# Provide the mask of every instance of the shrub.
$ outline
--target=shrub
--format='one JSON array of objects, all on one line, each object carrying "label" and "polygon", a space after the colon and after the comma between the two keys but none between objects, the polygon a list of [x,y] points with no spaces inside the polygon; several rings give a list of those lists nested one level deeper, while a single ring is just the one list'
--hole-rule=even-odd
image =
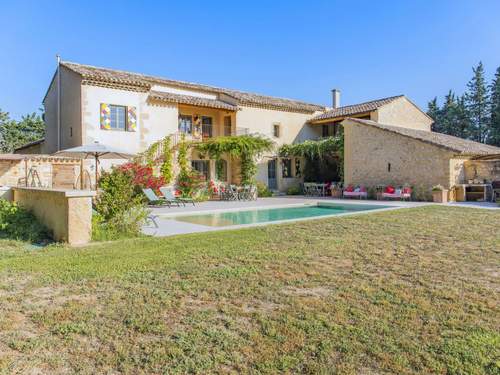
[{"label": "shrub", "polygon": [[300,187],[296,186],[292,186],[287,189],[287,195],[299,195],[301,192]]},{"label": "shrub", "polygon": [[188,171],[180,173],[178,177],[177,186],[178,191],[181,197],[188,198],[194,198],[198,200],[199,198],[208,197],[208,192],[207,185],[205,177],[196,171],[192,170],[188,170]]},{"label": "shrub", "polygon": [[148,213],[142,204],[143,196],[136,193],[137,188],[136,181],[136,176],[126,167],[121,166],[117,168],[113,168],[111,172],[107,172],[103,173],[99,181],[100,191],[96,201],[96,213],[93,219],[93,235],[94,239],[114,239],[122,237],[138,236],[142,225],[145,221]]},{"label": "shrub", "polygon": [[272,197],[273,195],[273,194],[264,183],[260,182],[257,182],[256,187],[257,185],[257,196],[260,197]]},{"label": "shrub", "polygon": [[47,228],[38,221],[32,213],[15,203],[0,198],[0,238],[5,238],[33,242],[37,243],[49,240],[51,236]]},{"label": "shrub", "polygon": [[119,170],[127,174],[131,177],[131,182],[134,187],[134,195],[142,195],[142,189],[146,188],[150,188],[158,193],[160,187],[165,185],[165,181],[163,177],[154,176],[153,169],[151,166],[142,165],[136,162],[130,162],[122,165],[118,167]]}]

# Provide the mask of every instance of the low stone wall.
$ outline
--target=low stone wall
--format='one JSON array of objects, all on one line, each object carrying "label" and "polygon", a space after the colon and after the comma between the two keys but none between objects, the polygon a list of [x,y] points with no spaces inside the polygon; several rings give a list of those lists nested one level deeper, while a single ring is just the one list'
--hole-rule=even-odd
[{"label": "low stone wall", "polygon": [[39,188],[17,187],[13,187],[13,200],[33,213],[47,228],[53,232],[54,239],[57,241],[67,242],[72,245],[79,245],[87,243],[91,240],[92,210],[92,198],[96,192],[76,190],[56,190]]}]

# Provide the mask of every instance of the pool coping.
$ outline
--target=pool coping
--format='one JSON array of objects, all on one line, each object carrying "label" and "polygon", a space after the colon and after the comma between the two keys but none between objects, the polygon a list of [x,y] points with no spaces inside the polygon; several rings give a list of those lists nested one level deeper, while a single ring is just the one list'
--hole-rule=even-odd
[{"label": "pool coping", "polygon": [[[209,212],[205,211],[192,211],[184,213],[162,213],[150,216],[151,221],[159,228],[155,220],[160,218],[165,226],[170,223],[169,227],[175,230],[159,234],[157,232],[151,233],[146,233],[151,230],[146,230],[144,233],[162,237],[186,234],[217,231],[232,230],[273,225],[277,225],[305,221],[333,218],[334,217],[342,217],[352,215],[367,214],[395,210],[412,207],[395,205],[373,204],[361,201],[346,203],[349,205],[381,206],[383,207],[362,211],[357,211],[310,217],[271,221],[256,223],[228,225],[229,226],[209,226],[181,221],[176,221],[174,217],[204,215],[209,215],[215,213],[246,211],[279,208],[285,208],[321,205],[337,205],[340,203],[334,202],[327,202],[319,200],[306,203],[297,203],[273,205],[262,207],[257,206],[253,207],[221,209],[210,210]],[[176,231],[173,227],[180,224],[183,227],[181,231]]]}]

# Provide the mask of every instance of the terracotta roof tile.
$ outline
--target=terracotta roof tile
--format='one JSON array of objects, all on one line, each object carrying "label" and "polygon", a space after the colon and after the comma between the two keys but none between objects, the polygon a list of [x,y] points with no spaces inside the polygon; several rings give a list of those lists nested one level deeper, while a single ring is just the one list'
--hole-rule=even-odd
[{"label": "terracotta roof tile", "polygon": [[444,148],[445,148],[463,155],[485,155],[500,154],[500,148],[493,146],[444,134],[430,131],[411,129],[397,126],[382,124],[369,120],[365,120],[353,118],[348,118],[344,121],[351,121],[360,124],[370,126],[418,140]]},{"label": "terracotta roof tile", "polygon": [[213,99],[197,97],[188,95],[184,95],[178,94],[155,91],[151,91],[147,99],[157,100],[165,102],[184,104],[204,107],[222,109],[233,111],[238,110],[237,106],[233,105],[217,99]]},{"label": "terracotta roof tile", "polygon": [[212,93],[225,94],[237,100],[238,104],[245,106],[258,106],[287,111],[295,111],[309,113],[326,110],[324,106],[304,102],[291,99],[273,97],[257,94],[194,83],[168,79],[140,74],[105,68],[96,67],[69,62],[61,62],[61,65],[81,75],[85,82],[89,84],[95,84],[99,82],[103,82],[123,87],[135,87],[139,90],[143,89],[148,90],[154,85],[163,85]]},{"label": "terracotta roof tile", "polygon": [[362,103],[335,108],[324,113],[311,118],[308,122],[331,119],[341,117],[347,117],[351,115],[359,114],[373,111],[382,106],[402,97],[404,95],[399,95],[397,96],[389,97],[370,101]]}]

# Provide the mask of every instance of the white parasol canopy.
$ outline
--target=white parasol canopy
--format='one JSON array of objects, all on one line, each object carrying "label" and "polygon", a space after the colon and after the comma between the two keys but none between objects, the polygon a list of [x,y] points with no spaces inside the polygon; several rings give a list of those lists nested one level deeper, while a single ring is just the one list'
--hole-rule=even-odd
[{"label": "white parasol canopy", "polygon": [[99,158],[104,159],[130,159],[134,155],[123,150],[107,145],[101,144],[96,140],[93,144],[89,144],[63,150],[56,152],[55,155],[61,156],[74,157],[78,157],[84,159],[95,159],[95,168],[96,186],[97,188],[98,176],[98,172]]}]

